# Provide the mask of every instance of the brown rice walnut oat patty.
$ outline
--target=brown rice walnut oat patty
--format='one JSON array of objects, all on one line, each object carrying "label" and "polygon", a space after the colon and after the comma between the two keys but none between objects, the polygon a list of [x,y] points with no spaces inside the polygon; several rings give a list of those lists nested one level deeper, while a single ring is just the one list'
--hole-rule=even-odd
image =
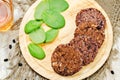
[{"label": "brown rice walnut oat patty", "polygon": [[97,54],[99,49],[103,43],[105,38],[105,34],[104,34],[106,23],[105,17],[102,14],[99,10],[92,8],[86,8],[88,9],[84,9],[79,12],[76,17],[76,24],[77,26],[74,35],[74,39],[71,40],[68,44],[62,45],[62,44],[57,47],[53,53],[51,59],[51,63],[52,67],[56,73],[57,73],[64,76],[69,76],[74,74],[80,70],[82,66],[84,66],[94,61],[95,58]]},{"label": "brown rice walnut oat patty", "polygon": [[74,37],[80,36],[84,36],[83,35],[91,37],[93,39],[94,39],[98,46],[100,48],[104,40],[105,36],[104,32],[104,28],[101,27],[101,29],[97,29],[97,25],[94,25],[94,23],[88,22],[82,22],[84,23],[80,23],[78,27],[76,29],[74,35]]},{"label": "brown rice walnut oat patty", "polygon": [[[106,24],[106,20],[105,20],[105,17],[102,15],[102,13],[98,10],[94,8],[87,8],[87,9],[84,9],[80,11],[80,12],[77,14],[77,16],[76,16],[76,24],[78,26],[80,23],[83,23],[83,22],[91,22],[94,23],[95,25],[98,25],[98,27],[97,28],[99,28],[100,27],[101,28],[101,27],[105,27],[105,24]],[[99,26],[100,25],[100,26]]]},{"label": "brown rice walnut oat patty", "polygon": [[53,53],[52,58],[51,57],[52,64],[51,64],[55,72],[56,72],[61,75],[65,76],[72,75],[80,70],[82,66],[82,60],[83,62],[82,58],[82,54],[76,49],[71,46],[65,45],[59,45],[55,50]]},{"label": "brown rice walnut oat patty", "polygon": [[79,50],[80,54],[81,52],[83,56],[82,57],[83,61],[83,65],[86,65],[90,63],[91,62],[93,62],[94,58],[95,58],[98,51],[98,46],[95,40],[94,41],[91,37],[87,36],[77,36],[77,37],[70,41],[69,45],[74,47],[74,48]]}]

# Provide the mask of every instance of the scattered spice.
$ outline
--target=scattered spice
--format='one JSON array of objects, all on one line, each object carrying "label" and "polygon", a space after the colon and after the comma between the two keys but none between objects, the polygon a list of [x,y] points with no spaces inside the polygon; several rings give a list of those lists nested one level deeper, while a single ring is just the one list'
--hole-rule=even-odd
[{"label": "scattered spice", "polygon": [[114,74],[114,72],[115,71],[111,70],[111,74]]},{"label": "scattered spice", "polygon": [[9,59],[4,59],[4,62],[7,62],[8,60]]},{"label": "scattered spice", "polygon": [[23,64],[22,63],[18,63],[18,66],[22,66]]},{"label": "scattered spice", "polygon": [[13,43],[16,43],[15,39],[13,39]]},{"label": "scattered spice", "polygon": [[9,45],[9,49],[12,49],[12,45]]}]

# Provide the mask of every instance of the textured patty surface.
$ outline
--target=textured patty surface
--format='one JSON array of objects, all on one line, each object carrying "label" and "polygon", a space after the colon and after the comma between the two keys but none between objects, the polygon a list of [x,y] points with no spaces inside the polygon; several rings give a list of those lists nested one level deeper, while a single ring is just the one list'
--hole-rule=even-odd
[{"label": "textured patty surface", "polygon": [[102,27],[100,26],[105,27],[104,24],[105,26],[106,22],[105,18],[100,11],[94,8],[87,8],[89,9],[84,9],[79,12],[76,17],[76,23],[77,27],[80,23],[87,22],[92,22],[96,25],[101,25],[97,27]]},{"label": "textured patty surface", "polygon": [[81,54],[82,52],[83,65],[86,65],[90,63],[91,61],[92,63],[97,54],[98,50],[98,46],[96,42],[95,43],[95,39],[94,41],[91,37],[87,36],[77,36],[77,37],[70,41],[70,46],[72,46],[77,49],[78,49]]},{"label": "textured patty surface", "polygon": [[[97,25],[95,25],[95,23],[92,22],[83,22],[83,23],[80,23],[80,25],[76,29],[74,35],[75,39],[77,36],[88,36],[88,37],[91,37],[94,40],[94,42],[96,42],[98,46],[100,48],[103,42],[104,42],[105,34],[104,34],[104,27],[99,28],[99,29],[97,28],[98,26]],[[100,25],[99,26],[100,26]]]},{"label": "textured patty surface", "polygon": [[82,65],[82,54],[76,49],[71,46],[65,45],[59,45],[55,50],[53,53],[52,57],[51,61],[52,59],[52,66],[55,72],[59,73],[59,74],[64,76],[71,75],[77,72],[81,69]]},{"label": "textured patty surface", "polygon": [[99,49],[103,43],[105,38],[105,34],[104,33],[105,31],[106,21],[104,17],[100,11],[94,8],[86,8],[88,9],[84,9],[79,12],[76,17],[76,29],[74,33],[74,38],[67,44],[62,44],[58,46],[57,47],[53,53],[51,59],[51,64],[55,72],[61,75],[66,76],[72,75],[79,71],[81,68],[81,67],[86,65],[94,61],[95,58],[97,54]]}]

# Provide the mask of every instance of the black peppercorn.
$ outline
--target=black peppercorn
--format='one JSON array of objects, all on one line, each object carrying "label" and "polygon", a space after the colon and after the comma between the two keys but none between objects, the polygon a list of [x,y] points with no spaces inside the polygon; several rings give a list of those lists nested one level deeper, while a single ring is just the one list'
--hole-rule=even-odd
[{"label": "black peppercorn", "polygon": [[111,70],[111,74],[114,74],[114,72],[115,71]]},{"label": "black peppercorn", "polygon": [[9,59],[4,59],[4,62],[7,62],[8,60]]},{"label": "black peppercorn", "polygon": [[13,43],[16,43],[15,39],[13,39]]},{"label": "black peppercorn", "polygon": [[22,66],[22,63],[18,63],[18,66]]},{"label": "black peppercorn", "polygon": [[9,45],[9,49],[12,49],[12,45]]}]

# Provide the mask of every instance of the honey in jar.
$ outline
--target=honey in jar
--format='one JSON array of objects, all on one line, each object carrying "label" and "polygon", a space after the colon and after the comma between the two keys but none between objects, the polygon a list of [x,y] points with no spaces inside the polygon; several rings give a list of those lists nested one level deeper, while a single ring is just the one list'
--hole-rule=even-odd
[{"label": "honey in jar", "polygon": [[12,0],[0,0],[0,31],[8,31],[6,30],[10,29],[11,25],[12,27],[13,21],[13,11],[12,4]]}]

